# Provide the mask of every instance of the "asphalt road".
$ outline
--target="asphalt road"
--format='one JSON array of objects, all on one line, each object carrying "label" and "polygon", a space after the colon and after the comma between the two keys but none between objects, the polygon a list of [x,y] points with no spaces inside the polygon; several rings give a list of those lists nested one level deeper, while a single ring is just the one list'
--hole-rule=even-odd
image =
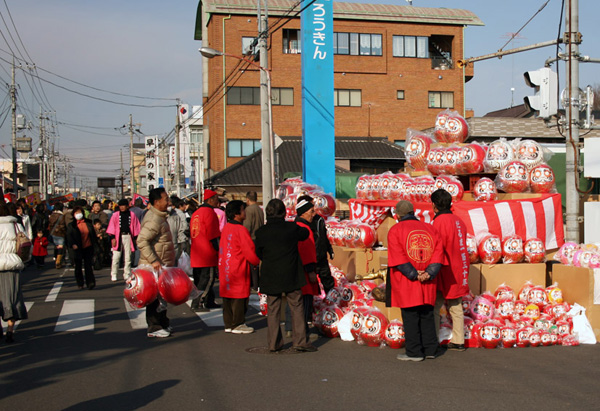
[{"label": "asphalt road", "polygon": [[[123,282],[111,283],[108,268],[97,273],[97,287],[93,291],[76,289],[72,270],[38,270],[29,267],[22,276],[25,299],[31,306],[28,319],[19,325],[15,335],[18,342],[10,345],[0,341],[0,410],[172,410],[176,409],[231,410],[329,409],[333,410],[384,409],[464,410],[547,409],[599,409],[600,346],[494,349],[470,349],[465,352],[448,352],[439,358],[418,363],[405,363],[394,359],[401,350],[371,348],[335,339],[319,338],[313,343],[320,348],[318,352],[297,354],[250,354],[247,349],[266,346],[266,320],[251,307],[246,322],[257,330],[251,335],[224,334],[222,327],[208,325],[219,321],[219,313],[204,321],[185,305],[168,308],[175,334],[166,339],[150,339],[132,324],[122,297]],[[72,329],[89,327],[90,315],[73,314],[62,332],[55,329],[69,301],[93,301],[93,329],[78,331]],[[51,291],[58,281],[63,283],[59,290]]]}]

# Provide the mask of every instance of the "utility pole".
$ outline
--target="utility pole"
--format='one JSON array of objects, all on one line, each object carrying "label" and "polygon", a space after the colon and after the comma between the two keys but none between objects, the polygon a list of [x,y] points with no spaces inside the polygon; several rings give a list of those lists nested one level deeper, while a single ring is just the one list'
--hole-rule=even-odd
[{"label": "utility pole", "polygon": [[271,81],[270,76],[267,72],[268,68],[267,39],[267,18],[265,9],[265,14],[261,15],[260,22],[258,42],[260,61],[260,66],[264,69],[260,70],[261,93],[260,97],[261,105],[261,126],[262,180],[262,194],[264,207],[273,198],[274,188],[273,174],[272,151],[273,142],[271,140],[271,132],[272,128],[270,110],[271,112],[271,100],[270,91]]},{"label": "utility pole", "polygon": [[579,29],[578,0],[568,0],[565,12],[565,26],[567,31],[564,35],[564,41],[567,46],[567,89],[569,94],[568,107],[565,107],[567,120],[566,163],[566,230],[565,237],[566,241],[580,242],[579,229],[580,225],[579,208],[580,199],[578,190],[579,168],[578,162],[579,154],[579,69],[579,44],[581,40]]},{"label": "utility pole", "polygon": [[40,105],[40,114],[39,118],[40,130],[40,145],[41,151],[39,172],[40,174],[40,190],[39,188],[41,200],[45,200],[46,198],[45,191],[46,193],[45,168],[45,164],[46,164],[44,156],[45,156],[45,133],[43,120],[44,120],[42,108]]},{"label": "utility pole", "polygon": [[124,198],[124,190],[123,183],[124,179],[123,160],[123,156],[122,149],[120,150],[121,166],[120,184],[121,186],[121,198]]},{"label": "utility pole", "polygon": [[12,175],[13,185],[13,190],[15,197],[18,197],[18,184],[17,180],[18,176],[17,167],[17,159],[16,136],[16,96],[15,73],[15,68],[14,59],[13,57],[11,76],[12,81],[10,90],[11,100],[12,124],[12,163],[13,171]]},{"label": "utility pole", "polygon": [[179,198],[181,198],[181,181],[180,158],[180,136],[181,126],[179,113],[180,107],[178,100],[177,109],[176,121],[175,134],[175,167],[176,189],[176,193]]},{"label": "utility pole", "polygon": [[130,191],[133,197],[134,191],[134,170],[133,149],[133,131],[132,114],[130,114],[129,117],[129,124],[130,146]]}]

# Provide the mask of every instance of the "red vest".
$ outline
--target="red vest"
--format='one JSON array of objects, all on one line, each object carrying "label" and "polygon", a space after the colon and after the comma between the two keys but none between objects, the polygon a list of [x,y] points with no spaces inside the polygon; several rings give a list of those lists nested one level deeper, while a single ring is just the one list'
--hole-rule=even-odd
[{"label": "red vest", "polygon": [[221,297],[230,298],[248,298],[250,293],[250,268],[249,264],[258,265],[260,261],[255,253],[255,247],[247,229],[241,224],[227,223],[224,228],[220,240],[220,246],[218,263],[219,271],[219,291]]},{"label": "red vest", "polygon": [[[298,243],[298,248],[301,260],[303,266],[310,263],[316,264],[316,248],[314,239],[314,235],[309,225],[306,224],[300,221],[296,221],[296,224],[309,230],[309,237],[305,240]],[[305,272],[306,281],[306,285],[303,286],[301,290],[303,295],[318,295],[320,292],[318,283],[312,283],[309,281],[308,274]]]},{"label": "red vest", "polygon": [[212,207],[203,205],[194,212],[190,221],[190,226],[191,248],[190,252],[191,266],[195,268],[206,267],[216,267],[218,263],[218,252],[210,241],[217,238],[222,234],[220,233],[218,219]]},{"label": "red vest", "polygon": [[458,217],[450,213],[437,215],[433,221],[433,225],[439,234],[444,250],[444,265],[438,277],[438,288],[446,299],[453,299],[465,296],[469,293],[469,287],[468,282],[470,262],[466,244],[467,229],[463,221]]},{"label": "red vest", "polygon": [[436,298],[436,279],[422,283],[417,280],[411,281],[394,267],[410,262],[417,271],[424,271],[430,263],[443,263],[443,248],[436,231],[431,225],[415,220],[409,219],[400,222],[393,226],[388,233],[388,265],[391,269],[391,305],[395,307],[406,308],[424,305],[434,305]]}]

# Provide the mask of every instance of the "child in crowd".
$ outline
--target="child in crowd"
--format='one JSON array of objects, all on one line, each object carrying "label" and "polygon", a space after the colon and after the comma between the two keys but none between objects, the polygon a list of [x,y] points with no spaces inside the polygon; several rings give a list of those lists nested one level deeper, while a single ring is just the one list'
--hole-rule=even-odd
[{"label": "child in crowd", "polygon": [[99,250],[96,250],[94,261],[94,270],[101,270],[102,266],[106,260],[106,256],[108,252],[109,248],[108,243],[109,239],[105,229],[99,219],[93,220],[93,224],[98,241]]},{"label": "child in crowd", "polygon": [[45,257],[48,253],[47,248],[49,243],[48,239],[44,235],[43,230],[38,230],[37,235],[33,241],[33,247],[32,254],[36,263],[38,268],[44,268],[44,263]]}]

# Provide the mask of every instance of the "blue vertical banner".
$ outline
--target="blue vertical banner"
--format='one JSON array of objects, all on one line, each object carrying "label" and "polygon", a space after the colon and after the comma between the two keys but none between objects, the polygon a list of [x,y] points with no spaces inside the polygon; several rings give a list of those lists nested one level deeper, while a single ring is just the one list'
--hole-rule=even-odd
[{"label": "blue vertical banner", "polygon": [[333,38],[333,0],[318,0],[311,4],[308,0],[302,0],[302,8],[310,4],[302,13],[301,18],[302,41],[301,45],[302,93],[303,160],[303,178],[305,182],[323,187],[324,191],[335,195],[335,132],[334,109],[334,73]]}]

